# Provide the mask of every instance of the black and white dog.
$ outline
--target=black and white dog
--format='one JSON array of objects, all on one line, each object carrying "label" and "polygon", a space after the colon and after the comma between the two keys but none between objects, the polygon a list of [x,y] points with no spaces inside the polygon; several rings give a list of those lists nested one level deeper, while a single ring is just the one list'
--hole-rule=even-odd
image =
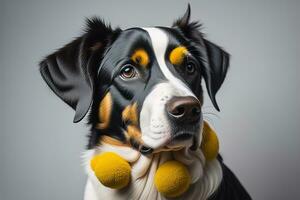
[{"label": "black and white dog", "polygon": [[[153,186],[153,176],[158,165],[165,160],[172,154],[176,159],[187,163],[192,177],[192,185],[186,193],[178,199],[228,199],[232,200],[251,199],[246,191],[235,176],[224,164],[220,156],[207,164],[199,147],[202,135],[203,118],[201,108],[203,104],[203,92],[201,84],[202,77],[206,84],[208,94],[215,108],[219,110],[215,97],[225,78],[229,64],[229,55],[220,47],[205,39],[199,30],[200,26],[197,22],[190,22],[190,6],[186,13],[170,27],[131,28],[126,30],[113,29],[98,18],[94,18],[87,21],[87,27],[83,35],[47,57],[40,64],[40,71],[42,76],[51,89],[65,102],[75,110],[74,122],[80,122],[89,111],[89,123],[91,127],[89,135],[88,149],[85,154],[86,170],[89,176],[85,193],[85,200],[114,199],[164,199]],[[94,155],[109,151],[116,152],[132,165],[132,180],[129,187],[119,191],[110,189],[101,185],[90,168],[89,161]],[[176,151],[183,148],[185,151]]]}]

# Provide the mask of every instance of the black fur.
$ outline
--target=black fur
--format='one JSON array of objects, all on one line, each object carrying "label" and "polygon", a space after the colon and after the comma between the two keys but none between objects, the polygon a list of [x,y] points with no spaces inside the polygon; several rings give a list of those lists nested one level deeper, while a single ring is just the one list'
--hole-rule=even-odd
[{"label": "black fur", "polygon": [[[64,101],[76,111],[74,122],[80,121],[88,111],[92,102],[93,95],[96,77],[96,71],[101,60],[100,59],[105,48],[115,36],[119,33],[119,29],[114,31],[101,20],[97,18],[90,19],[92,20],[87,20],[87,27],[84,34],[54,53],[46,57],[40,64],[40,71],[42,76],[51,89]],[[99,44],[100,48],[92,49],[95,44]]]},{"label": "black fur", "polygon": [[250,200],[252,199],[248,193],[242,185],[234,174],[223,162],[223,160],[221,156],[219,154],[218,159],[222,168],[223,176],[222,181],[218,189],[209,199],[210,200]]}]

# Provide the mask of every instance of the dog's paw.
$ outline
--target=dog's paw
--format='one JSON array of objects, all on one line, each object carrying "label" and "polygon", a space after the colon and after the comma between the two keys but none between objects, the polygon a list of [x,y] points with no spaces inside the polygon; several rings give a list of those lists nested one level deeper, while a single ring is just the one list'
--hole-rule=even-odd
[{"label": "dog's paw", "polygon": [[91,167],[99,181],[105,186],[111,188],[116,189],[120,189],[125,187],[129,184],[131,175],[131,168],[128,162],[121,157],[115,153],[111,152],[107,152],[94,156],[92,159],[90,163]]},{"label": "dog's paw", "polygon": [[206,121],[204,121],[203,133],[203,137],[201,145],[201,149],[207,161],[210,161],[216,158],[218,154],[219,150],[219,141],[215,131],[214,131]]}]

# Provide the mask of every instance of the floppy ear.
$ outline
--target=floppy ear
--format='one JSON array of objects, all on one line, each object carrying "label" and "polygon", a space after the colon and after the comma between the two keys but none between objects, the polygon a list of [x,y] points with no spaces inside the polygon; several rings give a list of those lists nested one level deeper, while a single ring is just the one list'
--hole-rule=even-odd
[{"label": "floppy ear", "polygon": [[40,72],[43,78],[48,85],[54,92],[58,96],[65,102],[75,110],[74,122],[79,122],[87,113],[92,102],[97,67],[98,67],[105,47],[109,42],[115,32],[101,20],[96,18],[87,21],[87,27],[84,34],[62,48],[48,56],[40,63]]},{"label": "floppy ear", "polygon": [[229,65],[229,59],[230,57],[228,53],[226,52],[220,47],[207,40],[204,39],[204,41],[206,48],[207,55],[209,63],[209,67],[208,68],[204,68],[203,76],[205,80],[208,93],[212,102],[214,106],[218,111],[220,110],[217,103],[216,98],[216,94],[220,88],[226,76]]},{"label": "floppy ear", "polygon": [[199,60],[203,63],[204,67],[202,71],[202,75],[206,83],[206,87],[210,98],[215,108],[219,111],[219,108],[216,99],[216,94],[220,88],[225,78],[229,65],[229,61],[230,57],[228,53],[223,50],[222,48],[207,40],[203,38],[203,36],[199,29],[202,25],[197,22],[190,22],[190,4],[188,4],[188,7],[183,17],[179,18],[178,20],[174,22],[173,27],[177,27],[185,36],[191,40],[199,53]]}]

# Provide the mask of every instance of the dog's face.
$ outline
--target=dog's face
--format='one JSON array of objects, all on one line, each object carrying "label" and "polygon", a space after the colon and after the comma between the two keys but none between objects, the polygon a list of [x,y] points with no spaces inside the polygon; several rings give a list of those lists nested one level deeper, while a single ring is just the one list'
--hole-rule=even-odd
[{"label": "dog's face", "polygon": [[[121,133],[133,143],[142,144],[146,147],[153,149],[161,148],[172,143],[192,142],[193,138],[199,134],[201,114],[201,105],[202,93],[200,85],[201,77],[201,65],[192,52],[194,51],[188,42],[180,32],[169,28],[132,28],[121,33],[105,54],[98,73],[100,88],[103,84],[100,77],[107,76],[111,77],[104,97],[100,103],[100,110],[104,110],[103,115],[100,119],[101,124],[98,129],[106,129],[111,126],[108,133],[115,132]],[[122,126],[123,131],[115,130],[111,130],[116,126]],[[99,108],[99,104],[95,105]]]},{"label": "dog's face", "polygon": [[229,55],[219,47],[204,39],[198,29],[198,24],[189,22],[190,12],[189,7],[184,16],[174,23],[173,27],[133,28],[125,30],[118,29],[114,30],[104,24],[101,20],[95,19],[88,21],[88,29],[84,35],[46,58],[41,64],[41,73],[45,80],[55,93],[76,110],[74,121],[81,121],[91,106],[89,122],[92,127],[89,144],[89,148],[95,147],[99,142],[102,136],[106,135],[128,144],[145,154],[164,149],[172,150],[184,147],[197,148],[202,126],[202,114],[201,109],[203,102],[203,96],[201,84],[202,77],[206,81],[207,91],[214,105],[218,109],[215,96],[223,81],[227,71],[229,60]]}]

